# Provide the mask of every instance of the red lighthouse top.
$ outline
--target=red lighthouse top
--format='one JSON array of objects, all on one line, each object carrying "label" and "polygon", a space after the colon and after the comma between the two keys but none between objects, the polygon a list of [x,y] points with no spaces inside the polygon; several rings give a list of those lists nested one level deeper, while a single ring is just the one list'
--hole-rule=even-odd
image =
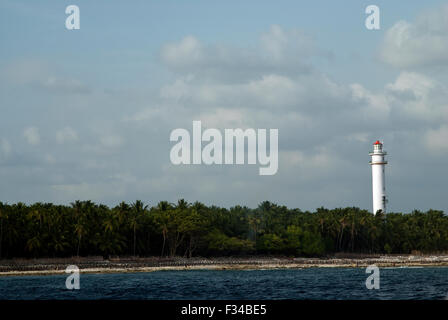
[{"label": "red lighthouse top", "polygon": [[378,140],[373,144],[376,145],[382,145],[382,143]]}]

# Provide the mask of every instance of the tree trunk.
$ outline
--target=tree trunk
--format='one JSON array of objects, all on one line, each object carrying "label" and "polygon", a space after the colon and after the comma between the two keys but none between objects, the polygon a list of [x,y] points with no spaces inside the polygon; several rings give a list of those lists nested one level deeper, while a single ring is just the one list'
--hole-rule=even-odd
[{"label": "tree trunk", "polygon": [[351,235],[352,253],[354,250],[354,238],[355,226],[356,225],[352,224]]},{"label": "tree trunk", "polygon": [[77,257],[79,257],[80,244],[81,240],[81,235],[79,235],[78,238],[77,254]]},{"label": "tree trunk", "polygon": [[164,248],[165,248],[166,236],[165,231],[162,232],[163,236],[163,241],[161,255],[163,258]]},{"label": "tree trunk", "polygon": [[134,233],[134,241],[133,252],[133,256],[135,256],[136,252],[136,226],[134,223],[134,231],[133,229]]},{"label": "tree trunk", "polygon": [[180,232],[177,232],[176,236],[173,238],[172,245],[170,248],[170,256],[174,257],[180,244],[182,244],[185,237],[185,234],[182,234],[181,236]]},{"label": "tree trunk", "polygon": [[190,258],[192,257],[192,253],[194,249],[193,246],[193,236],[190,236],[190,238],[188,250],[188,257]]},{"label": "tree trunk", "polygon": [[151,234],[149,231],[148,234],[147,249],[146,254],[150,254],[149,253],[151,249],[150,248],[151,243],[150,240],[151,242],[150,236],[151,238]]},{"label": "tree trunk", "polygon": [[341,246],[343,231],[343,227],[342,224],[340,230],[338,234],[338,238],[337,242],[338,250],[341,251]]},{"label": "tree trunk", "polygon": [[2,256],[2,244],[3,228],[3,218],[1,219],[0,228],[0,259]]}]

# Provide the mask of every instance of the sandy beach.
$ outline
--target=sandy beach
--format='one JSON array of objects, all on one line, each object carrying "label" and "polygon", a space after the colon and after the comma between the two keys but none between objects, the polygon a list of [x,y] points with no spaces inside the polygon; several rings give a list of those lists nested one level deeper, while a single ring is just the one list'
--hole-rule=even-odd
[{"label": "sandy beach", "polygon": [[77,265],[81,273],[115,273],[138,272],[150,272],[168,270],[198,270],[202,269],[213,270],[241,270],[264,269],[311,268],[313,267],[326,268],[344,267],[351,268],[356,267],[363,268],[374,264],[380,267],[413,267],[448,266],[448,255],[366,255],[357,257],[350,257],[338,256],[323,258],[299,258],[277,257],[233,257],[211,258],[192,258],[188,259],[179,257],[168,258],[152,257],[143,258],[131,257],[125,257],[104,259],[100,257],[65,258],[33,259],[16,259],[0,260],[0,276],[37,275],[65,274],[65,269],[70,265]]}]

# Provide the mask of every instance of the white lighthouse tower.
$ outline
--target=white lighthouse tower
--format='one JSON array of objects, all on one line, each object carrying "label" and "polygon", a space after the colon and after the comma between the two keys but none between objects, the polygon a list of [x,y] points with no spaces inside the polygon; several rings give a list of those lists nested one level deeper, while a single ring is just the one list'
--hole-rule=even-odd
[{"label": "white lighthouse tower", "polygon": [[373,206],[373,214],[375,215],[379,209],[384,213],[386,212],[386,205],[387,201],[385,187],[385,166],[388,162],[384,160],[387,153],[383,150],[383,144],[377,140],[374,144],[374,148],[373,152],[370,152],[371,159],[370,163],[372,167],[372,184]]}]

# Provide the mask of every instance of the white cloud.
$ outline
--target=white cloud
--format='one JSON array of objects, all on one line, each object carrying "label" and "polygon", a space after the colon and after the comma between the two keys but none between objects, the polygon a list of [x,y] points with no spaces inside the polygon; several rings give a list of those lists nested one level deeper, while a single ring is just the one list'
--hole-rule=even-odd
[{"label": "white cloud", "polygon": [[118,199],[123,196],[125,192],[125,188],[122,184],[112,183],[91,183],[83,182],[76,184],[56,184],[51,186],[52,189],[57,199],[62,199],[65,201],[74,201],[71,199],[87,199],[97,201],[101,201],[103,198],[112,196]]},{"label": "white cloud", "polygon": [[283,60],[290,60],[294,55],[298,58],[302,58],[309,57],[310,55],[318,53],[311,38],[301,30],[294,29],[286,31],[277,25],[272,25],[269,30],[269,31],[261,35],[260,44],[261,49],[261,54],[266,56],[267,59],[273,59],[279,63]]},{"label": "white cloud", "polygon": [[89,93],[91,91],[89,87],[79,80],[69,77],[57,74],[48,63],[37,60],[16,60],[11,63],[5,68],[4,73],[5,77],[9,79],[13,83],[17,85],[25,85],[30,86],[54,93],[83,94]]},{"label": "white cloud", "polygon": [[23,134],[25,138],[30,145],[38,145],[40,142],[40,137],[38,128],[34,127],[29,127],[24,130]]},{"label": "white cloud", "polygon": [[444,119],[448,121],[448,88],[441,83],[422,74],[411,72],[402,72],[393,83],[386,85],[386,92],[390,103],[394,104],[396,109],[400,111],[402,116],[418,118],[422,120],[435,121],[439,121]]},{"label": "white cloud", "polygon": [[387,88],[392,91],[399,92],[409,92],[413,94],[417,98],[426,98],[431,89],[433,89],[435,85],[433,80],[424,75],[413,72],[402,72],[398,77],[395,82],[387,85]]},{"label": "white cloud", "polygon": [[66,127],[56,132],[56,139],[58,143],[63,144],[63,143],[76,141],[78,140],[78,136],[75,130],[70,127]]},{"label": "white cloud", "polygon": [[129,116],[125,116],[122,120],[126,122],[131,121],[146,121],[153,120],[158,116],[162,114],[161,110],[158,109],[158,107],[150,107],[142,110],[134,114]]},{"label": "white cloud", "polygon": [[429,130],[425,136],[424,139],[427,147],[433,152],[437,153],[441,153],[448,152],[448,125],[444,125],[439,128],[434,130]]},{"label": "white cloud", "polygon": [[379,121],[386,122],[390,117],[390,113],[391,107],[387,96],[383,93],[374,93],[363,87],[362,85],[356,83],[350,85],[351,92],[352,98],[354,103],[358,106],[352,115],[355,119],[357,114],[359,119],[366,121]]},{"label": "white cloud", "polygon": [[291,76],[275,74],[265,74],[256,79],[248,79],[243,82],[228,83],[224,81],[203,83],[200,79],[194,78],[187,79],[183,78],[176,80],[173,84],[164,86],[161,90],[161,96],[165,101],[173,106],[177,104],[197,109],[225,108],[230,109],[234,108],[261,109],[268,109],[275,112],[281,109],[293,109],[313,112],[326,110],[333,113],[335,108],[328,108],[329,101],[332,106],[350,97],[350,88],[336,83],[321,73],[314,72],[297,76]]},{"label": "white cloud", "polygon": [[448,65],[448,4],[441,7],[425,12],[418,17],[415,22],[411,23],[404,21],[399,21],[387,31],[381,48],[380,55],[383,61],[394,66],[403,68],[433,65]]},{"label": "white cloud", "polygon": [[310,56],[324,56],[329,55],[316,48],[311,38],[302,31],[294,29],[286,30],[277,25],[272,25],[267,33],[262,34],[257,45],[243,48],[219,45],[205,45],[196,38],[190,35],[175,43],[166,44],[159,53],[163,63],[174,71],[189,75],[198,75],[205,80],[222,80],[236,82],[257,78],[265,74],[286,74],[290,75],[307,72],[311,69],[309,62]]},{"label": "white cloud", "polygon": [[162,49],[161,54],[163,60],[168,64],[174,66],[181,66],[194,64],[201,63],[204,58],[204,49],[202,45],[195,37],[191,36],[186,36],[178,43],[173,43],[165,45]]},{"label": "white cloud", "polygon": [[361,132],[357,133],[349,134],[346,138],[349,142],[354,141],[360,142],[363,143],[368,143],[369,141],[369,136],[367,133],[363,132]]},{"label": "white cloud", "polygon": [[313,154],[308,154],[298,150],[294,150],[292,151],[283,151],[278,157],[283,159],[285,165],[289,167],[296,166],[300,168],[305,171],[312,169],[320,170],[324,169],[329,170],[335,163],[336,158],[330,154],[327,150],[320,150]]},{"label": "white cloud", "polygon": [[56,160],[54,156],[50,154],[46,154],[44,157],[45,164],[46,163],[50,165],[52,165],[56,163]]},{"label": "white cloud", "polygon": [[209,111],[198,115],[198,119],[202,120],[202,126],[210,128],[242,128],[246,126],[244,124],[245,120],[245,114],[243,110],[231,109],[230,110],[226,109],[219,108],[212,111]]},{"label": "white cloud", "polygon": [[49,66],[41,61],[35,60],[17,60],[12,62],[5,68],[4,72],[4,76],[11,80],[11,82],[17,85],[23,85],[33,83],[39,83],[42,79],[42,75],[47,75]]},{"label": "white cloud", "polygon": [[64,78],[52,76],[48,76],[42,79],[39,83],[40,86],[44,88],[53,92],[67,93],[82,94],[90,93],[90,88],[86,85],[78,80],[70,78]]},{"label": "white cloud", "polygon": [[4,138],[0,138],[0,154],[2,157],[6,157],[10,155],[11,151],[11,146],[8,140]]},{"label": "white cloud", "polygon": [[109,148],[114,148],[122,146],[124,142],[124,140],[121,136],[113,134],[109,135],[104,135],[100,137],[100,142],[102,146]]}]

